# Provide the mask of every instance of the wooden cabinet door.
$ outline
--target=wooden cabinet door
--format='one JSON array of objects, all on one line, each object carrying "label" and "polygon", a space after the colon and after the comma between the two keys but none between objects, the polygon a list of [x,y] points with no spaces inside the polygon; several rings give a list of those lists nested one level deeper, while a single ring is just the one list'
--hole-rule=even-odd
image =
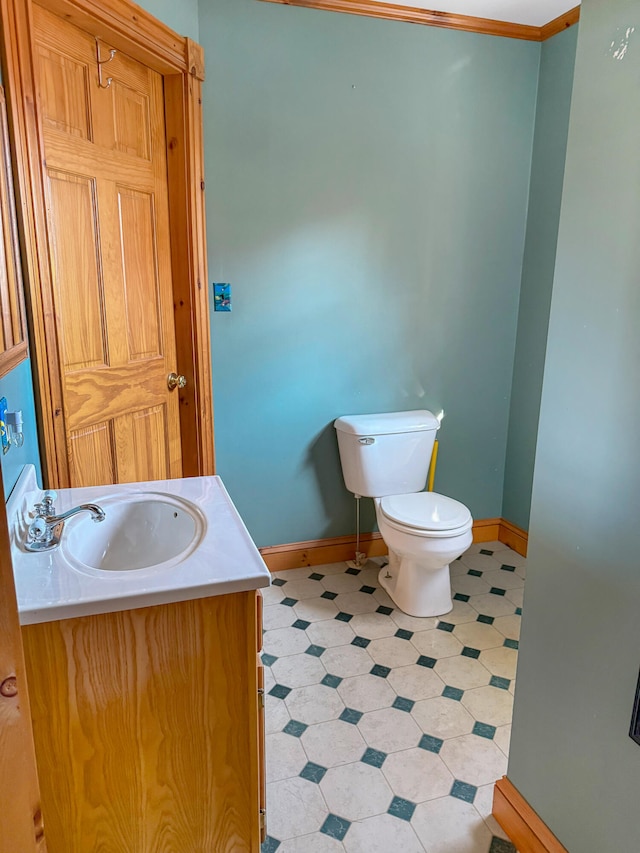
[{"label": "wooden cabinet door", "polygon": [[177,369],[169,224],[163,81],[160,74],[117,50],[110,60],[109,46],[50,12],[34,6],[34,49],[39,113],[45,154],[44,177],[47,211],[50,264],[54,288],[55,327],[61,370],[63,412],[72,486],[180,477],[182,473],[178,391],[168,389],[167,375]]},{"label": "wooden cabinet door", "polygon": [[20,628],[16,600],[1,475],[0,477],[0,853],[45,853],[46,849],[37,776]]}]

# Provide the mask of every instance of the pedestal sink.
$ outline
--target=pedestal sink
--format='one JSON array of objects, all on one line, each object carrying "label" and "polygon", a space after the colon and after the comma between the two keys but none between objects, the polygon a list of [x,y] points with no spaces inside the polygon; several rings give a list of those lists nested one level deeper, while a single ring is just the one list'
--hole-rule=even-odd
[{"label": "pedestal sink", "polygon": [[73,564],[104,571],[126,571],[177,564],[187,557],[199,543],[205,526],[201,511],[190,502],[168,494],[145,492],[139,494],[113,495],[99,502],[106,515],[104,522],[96,523],[87,515],[77,516],[66,523],[61,545],[64,555]]}]

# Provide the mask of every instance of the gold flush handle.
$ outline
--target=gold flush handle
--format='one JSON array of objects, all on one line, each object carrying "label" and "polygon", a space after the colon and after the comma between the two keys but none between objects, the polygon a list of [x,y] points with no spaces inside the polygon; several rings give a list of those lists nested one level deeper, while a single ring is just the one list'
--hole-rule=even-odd
[{"label": "gold flush handle", "polygon": [[167,379],[167,383],[169,390],[173,390],[176,388],[181,389],[185,388],[187,384],[187,378],[183,375],[179,375],[173,372],[168,375]]}]

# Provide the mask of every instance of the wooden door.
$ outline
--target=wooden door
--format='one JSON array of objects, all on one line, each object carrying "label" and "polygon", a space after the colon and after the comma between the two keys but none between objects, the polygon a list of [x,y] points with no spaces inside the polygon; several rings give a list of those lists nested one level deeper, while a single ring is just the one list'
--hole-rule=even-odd
[{"label": "wooden door", "polygon": [[42,853],[46,850],[31,726],[30,708],[26,682],[24,660],[14,584],[1,475],[0,473],[0,853]]},{"label": "wooden door", "polygon": [[44,178],[50,262],[63,409],[71,486],[88,485],[179,477],[182,473],[178,392],[168,388],[167,376],[177,370],[168,199],[163,79],[159,73],[118,50],[110,61],[110,45],[97,42],[94,36],[38,6],[34,6],[33,33],[38,106],[44,150]]}]

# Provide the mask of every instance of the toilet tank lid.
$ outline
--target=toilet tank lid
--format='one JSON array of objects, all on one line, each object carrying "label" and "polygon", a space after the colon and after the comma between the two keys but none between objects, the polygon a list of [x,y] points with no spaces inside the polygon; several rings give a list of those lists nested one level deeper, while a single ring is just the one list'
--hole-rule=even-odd
[{"label": "toilet tank lid", "polygon": [[345,416],[338,418],[334,423],[334,427],[338,431],[358,436],[367,436],[411,432],[439,430],[440,422],[430,411],[423,410],[416,411],[384,413],[363,415]]}]

